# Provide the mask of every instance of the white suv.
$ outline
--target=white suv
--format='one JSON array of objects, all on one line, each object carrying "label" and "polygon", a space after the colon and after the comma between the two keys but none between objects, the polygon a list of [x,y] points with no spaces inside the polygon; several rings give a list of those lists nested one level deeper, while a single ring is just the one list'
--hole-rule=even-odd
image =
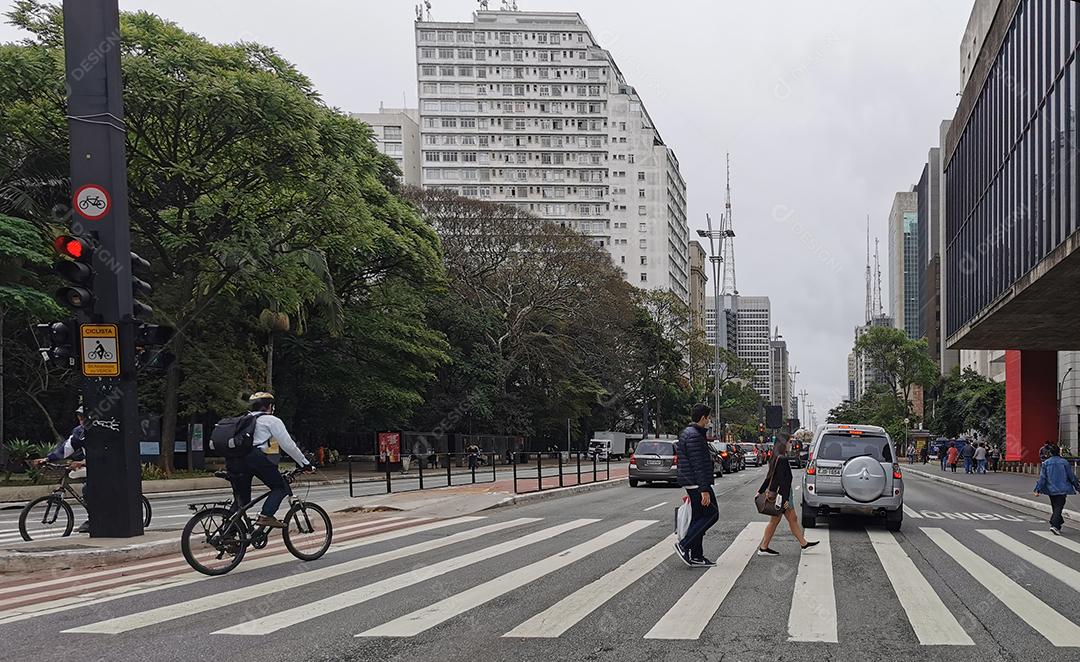
[{"label": "white suv", "polygon": [[817,518],[835,513],[851,513],[884,517],[888,530],[899,531],[902,523],[904,486],[900,467],[896,462],[895,446],[883,428],[875,426],[830,424],[820,427],[816,432],[809,456],[809,463],[803,477],[802,492],[802,520],[805,527],[812,528],[816,526]]}]

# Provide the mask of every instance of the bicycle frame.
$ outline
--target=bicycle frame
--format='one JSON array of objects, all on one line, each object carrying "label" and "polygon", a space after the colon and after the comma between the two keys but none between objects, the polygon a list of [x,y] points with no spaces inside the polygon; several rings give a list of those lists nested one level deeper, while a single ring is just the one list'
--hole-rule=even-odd
[{"label": "bicycle frame", "polygon": [[[269,531],[269,527],[251,527],[251,521],[247,516],[247,512],[256,505],[268,498],[272,490],[268,490],[242,507],[238,508],[232,499],[222,502],[195,504],[190,505],[191,510],[197,513],[210,507],[219,505],[225,506],[234,511],[230,518],[222,524],[221,531],[227,531],[240,525],[246,533],[252,532]],[[303,503],[303,498],[291,493],[288,500],[290,507]],[[290,488],[293,481],[293,471],[283,475]],[[229,481],[232,486],[231,477]]]}]

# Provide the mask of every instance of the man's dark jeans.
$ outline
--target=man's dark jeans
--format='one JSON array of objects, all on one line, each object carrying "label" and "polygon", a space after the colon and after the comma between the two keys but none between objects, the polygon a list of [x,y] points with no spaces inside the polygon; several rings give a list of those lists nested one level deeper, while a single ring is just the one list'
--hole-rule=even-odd
[{"label": "man's dark jeans", "polygon": [[[680,542],[683,548],[688,551],[691,557],[697,559],[703,558],[703,538],[706,533],[719,519],[719,513],[715,495],[711,486],[701,489],[687,489],[692,510],[692,519],[686,535]],[[710,494],[710,505],[706,507],[701,505],[701,494],[704,490]]]},{"label": "man's dark jeans", "polygon": [[238,507],[242,507],[251,501],[252,478],[257,476],[271,491],[261,507],[261,515],[271,517],[275,515],[282,501],[292,493],[280,472],[276,463],[266,454],[259,449],[254,449],[246,456],[239,458],[227,458],[226,468],[233,486],[235,501]]},{"label": "man's dark jeans", "polygon": [[1052,509],[1052,513],[1050,519],[1050,526],[1060,529],[1064,523],[1064,518],[1062,512],[1066,502],[1066,495],[1048,495]]}]

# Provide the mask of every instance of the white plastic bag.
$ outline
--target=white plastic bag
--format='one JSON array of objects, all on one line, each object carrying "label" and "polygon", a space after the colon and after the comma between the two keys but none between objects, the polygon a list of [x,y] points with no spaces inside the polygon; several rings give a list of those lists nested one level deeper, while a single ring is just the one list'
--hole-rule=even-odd
[{"label": "white plastic bag", "polygon": [[692,510],[688,496],[684,496],[682,504],[676,509],[675,518],[675,533],[678,540],[684,539],[691,523],[692,515]]}]

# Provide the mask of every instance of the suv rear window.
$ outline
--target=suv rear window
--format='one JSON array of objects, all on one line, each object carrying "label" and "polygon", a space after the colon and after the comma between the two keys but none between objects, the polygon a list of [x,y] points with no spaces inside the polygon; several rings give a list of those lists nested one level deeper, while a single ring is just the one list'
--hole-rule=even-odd
[{"label": "suv rear window", "polygon": [[739,448],[745,452],[751,453],[757,451],[754,445],[750,443],[745,444],[739,444]]},{"label": "suv rear window", "polygon": [[639,443],[635,450],[635,454],[666,455],[674,455],[674,444],[671,442],[664,442],[652,441],[644,442]]},{"label": "suv rear window", "polygon": [[888,440],[885,436],[872,435],[825,434],[819,442],[817,458],[827,460],[847,460],[853,457],[863,455],[869,456],[881,462],[894,462]]}]

